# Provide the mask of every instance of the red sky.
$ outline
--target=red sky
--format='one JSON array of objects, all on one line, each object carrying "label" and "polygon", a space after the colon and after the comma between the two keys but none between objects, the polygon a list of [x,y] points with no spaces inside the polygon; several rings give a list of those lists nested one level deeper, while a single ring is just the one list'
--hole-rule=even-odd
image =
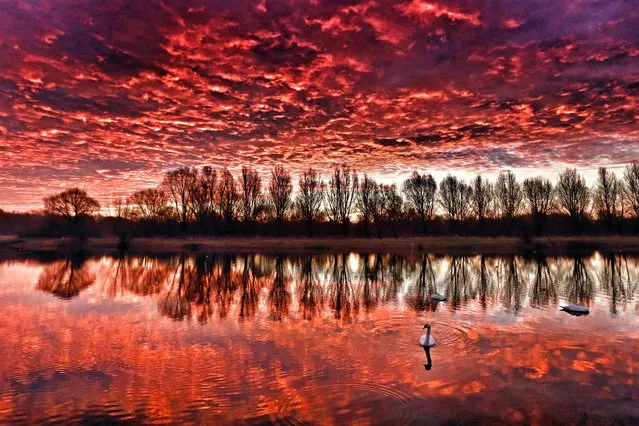
[{"label": "red sky", "polygon": [[599,165],[617,167],[639,158],[639,8],[634,0],[520,0],[294,1],[187,1],[0,0],[0,208],[21,210],[40,207],[42,196],[72,186],[81,186],[102,201],[160,182],[163,171],[183,165],[239,168],[244,163],[266,171],[279,162],[297,171],[310,165],[325,169],[343,162],[389,181],[408,175],[413,168],[436,173],[491,173],[508,168],[527,174],[553,174],[571,164],[587,172]]}]

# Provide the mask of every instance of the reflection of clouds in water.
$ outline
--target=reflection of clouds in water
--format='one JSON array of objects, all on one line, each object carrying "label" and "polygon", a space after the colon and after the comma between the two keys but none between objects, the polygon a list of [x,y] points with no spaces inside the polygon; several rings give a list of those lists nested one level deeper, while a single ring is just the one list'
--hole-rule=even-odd
[{"label": "reflection of clouds in water", "polygon": [[[11,396],[0,411],[0,423],[24,415],[33,424],[46,413],[66,423],[89,412],[100,418],[108,411],[116,416],[155,419],[162,418],[203,423],[228,423],[241,418],[267,423],[282,419],[346,422],[358,416],[370,420],[404,419],[407,412],[416,423],[454,421],[461,418],[487,421],[578,422],[583,412],[600,422],[636,415],[637,319],[631,303],[614,318],[608,315],[610,288],[603,286],[603,271],[588,270],[593,275],[594,296],[606,302],[588,318],[574,318],[559,314],[554,304],[531,308],[534,276],[524,271],[536,269],[536,262],[517,257],[518,277],[527,284],[519,287],[521,308],[517,311],[503,303],[510,259],[504,259],[502,276],[494,268],[487,272],[486,306],[482,307],[482,279],[474,272],[481,269],[481,257],[465,258],[468,282],[456,284],[461,302],[456,310],[446,301],[434,313],[412,303],[428,292],[419,290],[425,257],[370,256],[368,271],[362,261],[354,272],[347,257],[329,255],[273,258],[269,256],[211,256],[85,260],[82,269],[95,276],[95,283],[74,296],[72,304],[88,307],[81,312],[68,308],[69,302],[48,296],[46,310],[30,305],[3,305],[0,318],[1,352],[0,394]],[[424,322],[429,322],[438,345],[431,350],[432,369],[424,372],[425,355],[417,344]],[[547,259],[558,270],[572,272],[573,258]],[[433,285],[440,289],[450,280],[451,270],[435,273]],[[570,295],[568,286],[550,267],[560,297]],[[64,266],[65,261],[31,266],[39,272]],[[35,282],[26,281],[18,288],[25,294],[35,294]],[[93,370],[111,378],[108,382],[91,381]],[[62,393],[76,402],[72,408],[58,402]],[[637,260],[627,259],[631,277],[636,276]],[[434,271],[441,267],[439,258],[427,257]],[[0,302],[6,285],[16,292],[12,283],[0,282]],[[103,306],[120,306],[117,316]],[[337,298],[341,298],[340,318],[336,320]],[[55,380],[63,372],[69,380]],[[447,259],[448,269],[456,262]]]},{"label": "reflection of clouds in water", "polygon": [[511,325],[521,321],[521,316],[516,313],[506,309],[500,310],[492,310],[484,316],[482,318],[483,321],[500,325]]}]

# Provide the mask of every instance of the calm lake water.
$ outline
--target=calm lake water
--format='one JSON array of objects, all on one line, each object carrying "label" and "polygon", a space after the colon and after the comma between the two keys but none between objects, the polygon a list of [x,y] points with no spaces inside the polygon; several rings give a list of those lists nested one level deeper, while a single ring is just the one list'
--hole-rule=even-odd
[{"label": "calm lake water", "polygon": [[[85,423],[104,422],[141,423],[247,423],[318,424],[528,423],[638,424],[639,416],[639,257],[600,254],[557,258],[352,255],[266,256],[89,257],[72,259],[3,261],[0,265],[0,423]],[[426,322],[430,323],[437,343],[430,351],[430,364],[418,341]],[[591,315],[576,317],[558,309],[569,302],[590,306]],[[429,294],[446,294],[448,302],[431,303]]]}]

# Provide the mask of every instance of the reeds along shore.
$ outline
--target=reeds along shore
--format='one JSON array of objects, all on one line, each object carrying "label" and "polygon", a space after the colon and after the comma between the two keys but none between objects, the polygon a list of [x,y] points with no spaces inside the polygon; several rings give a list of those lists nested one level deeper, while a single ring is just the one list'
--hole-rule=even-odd
[{"label": "reeds along shore", "polygon": [[639,226],[639,163],[631,163],[620,178],[605,168],[600,168],[596,182],[590,188],[576,169],[566,169],[554,183],[544,177],[528,178],[520,182],[511,171],[500,173],[494,183],[480,176],[468,183],[450,174],[438,183],[431,175],[414,172],[399,186],[382,184],[345,166],[334,168],[326,182],[318,171],[309,168],[298,177],[295,192],[291,174],[282,166],[274,167],[263,185],[262,174],[246,166],[235,176],[228,169],[218,170],[208,166],[201,169],[182,168],[167,172],[160,186],[136,191],[126,198],[116,198],[104,206],[82,189],[73,188],[45,198],[43,212],[27,214],[0,214],[0,223],[4,234],[49,237],[79,236],[83,238],[113,236],[122,238],[191,235],[237,237],[367,237],[386,238],[463,235],[468,236],[517,236],[525,238],[544,235],[589,235],[634,234]]}]

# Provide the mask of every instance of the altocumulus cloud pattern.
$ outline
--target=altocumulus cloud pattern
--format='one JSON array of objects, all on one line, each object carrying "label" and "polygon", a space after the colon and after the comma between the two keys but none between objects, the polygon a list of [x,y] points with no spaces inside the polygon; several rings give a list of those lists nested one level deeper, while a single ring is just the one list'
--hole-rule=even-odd
[{"label": "altocumulus cloud pattern", "polygon": [[5,209],[39,207],[42,196],[69,186],[82,186],[104,198],[158,183],[164,170],[179,166],[254,164],[264,171],[280,162],[297,171],[310,165],[325,169],[327,164],[349,163],[361,171],[394,178],[413,169],[490,171],[526,167],[553,170],[570,165],[586,167],[624,164],[639,154],[638,126],[639,66],[639,10],[634,0],[520,0],[296,1],[0,0],[0,185]]}]

